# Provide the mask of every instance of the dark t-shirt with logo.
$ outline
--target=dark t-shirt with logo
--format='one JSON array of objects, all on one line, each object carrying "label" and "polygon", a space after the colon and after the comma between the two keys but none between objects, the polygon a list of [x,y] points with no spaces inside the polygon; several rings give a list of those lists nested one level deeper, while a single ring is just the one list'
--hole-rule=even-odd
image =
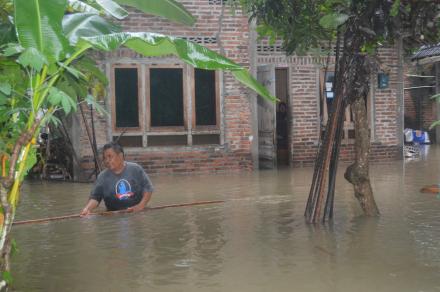
[{"label": "dark t-shirt with logo", "polygon": [[148,176],[140,165],[127,161],[125,167],[121,174],[116,174],[111,171],[106,169],[99,174],[94,187],[91,193],[90,198],[98,201],[99,203],[103,199],[106,206],[109,211],[112,211],[124,209],[131,207],[139,203],[143,197],[143,192],[153,192],[153,186]]}]

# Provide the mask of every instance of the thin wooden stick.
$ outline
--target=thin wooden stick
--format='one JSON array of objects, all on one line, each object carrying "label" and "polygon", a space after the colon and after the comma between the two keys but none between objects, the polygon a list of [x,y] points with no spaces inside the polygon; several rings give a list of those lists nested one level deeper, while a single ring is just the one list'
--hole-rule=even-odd
[{"label": "thin wooden stick", "polygon": [[[184,207],[202,205],[222,203],[226,201],[220,200],[215,200],[213,201],[202,201],[187,203],[164,205],[152,207],[147,207],[142,211],[158,210],[167,208]],[[43,223],[53,221],[76,218],[81,218],[80,214],[72,214],[70,215],[66,215],[62,216],[52,217],[38,219],[28,220],[13,222],[13,225],[18,225],[38,223]],[[119,214],[128,213],[134,212],[125,208],[124,210],[112,211],[104,211],[90,214],[84,217],[93,216],[103,216]]]}]

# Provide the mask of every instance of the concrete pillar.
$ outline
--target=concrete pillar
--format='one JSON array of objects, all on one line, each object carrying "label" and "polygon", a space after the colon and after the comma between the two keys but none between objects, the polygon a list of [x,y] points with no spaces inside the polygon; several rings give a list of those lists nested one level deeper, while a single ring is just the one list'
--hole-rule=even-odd
[{"label": "concrete pillar", "polygon": [[[257,93],[251,92],[249,97],[251,113],[252,137],[250,137],[251,141],[251,148],[254,170],[259,170],[259,149],[258,126],[258,116]],[[253,19],[249,25],[250,34],[249,39],[249,54],[250,72],[256,79],[257,73],[257,66],[258,68],[257,59],[257,42],[256,21]]]}]

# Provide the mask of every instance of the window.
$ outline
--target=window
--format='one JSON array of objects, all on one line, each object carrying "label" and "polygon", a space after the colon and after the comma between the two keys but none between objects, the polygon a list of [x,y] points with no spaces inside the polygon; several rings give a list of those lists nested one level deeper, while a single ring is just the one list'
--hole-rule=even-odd
[{"label": "window", "polygon": [[195,104],[196,122],[196,126],[214,126],[217,124],[216,101],[215,97],[216,95],[216,84],[215,71],[211,71],[198,69],[195,69],[195,76],[194,80],[195,84]]},{"label": "window", "polygon": [[150,99],[151,127],[172,126],[184,126],[183,113],[183,70],[179,68],[152,68],[150,71]]},{"label": "window", "polygon": [[118,65],[113,65],[112,76],[113,93],[112,104],[112,136],[125,146],[130,147],[184,146],[199,145],[220,144],[220,101],[218,72],[210,70],[195,69],[189,66],[177,64],[171,65],[154,65],[150,64],[132,65]]},{"label": "window", "polygon": [[[320,79],[320,115],[323,125],[326,125],[331,112],[331,108],[333,101],[335,97],[334,92],[334,72],[330,71],[326,72],[322,71]],[[344,121],[343,143],[354,143],[355,134],[353,116],[350,106],[346,107]],[[372,124],[371,109],[371,99],[369,94],[366,103],[367,109],[367,113],[369,117],[370,128]]]},{"label": "window", "polygon": [[114,72],[115,92],[115,127],[122,128],[139,128],[139,116],[138,77],[137,68],[115,68]]}]

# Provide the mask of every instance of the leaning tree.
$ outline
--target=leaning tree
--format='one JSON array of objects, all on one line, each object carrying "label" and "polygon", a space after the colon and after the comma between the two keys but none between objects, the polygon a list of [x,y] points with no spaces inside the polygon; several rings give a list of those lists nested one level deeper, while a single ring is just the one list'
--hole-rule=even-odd
[{"label": "leaning tree", "polygon": [[332,217],[334,190],[338,157],[341,140],[345,108],[350,105],[354,118],[355,136],[355,161],[346,169],[345,178],[354,186],[354,193],[366,215],[376,216],[380,213],[375,202],[369,175],[370,133],[369,135],[366,101],[370,87],[370,74],[380,67],[377,56],[380,46],[393,45],[402,47],[401,54],[426,43],[435,43],[439,41],[440,21],[440,3],[436,0],[374,0],[368,1],[351,0],[241,0],[241,4],[248,12],[251,19],[256,18],[258,24],[257,29],[260,34],[282,39],[287,54],[306,52],[314,48],[319,48],[331,41],[330,49],[336,48],[335,79],[334,83],[335,95],[329,119],[326,125],[324,137],[318,151],[313,178],[305,214],[307,222],[317,222],[321,217],[321,206],[325,203],[323,220]]}]

